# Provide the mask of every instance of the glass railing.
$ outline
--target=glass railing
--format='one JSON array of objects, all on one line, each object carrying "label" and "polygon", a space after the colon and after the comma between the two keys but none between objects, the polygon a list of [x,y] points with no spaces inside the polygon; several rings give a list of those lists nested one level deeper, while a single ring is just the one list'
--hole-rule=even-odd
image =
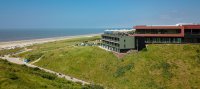
[{"label": "glass railing", "polygon": [[102,43],[102,44],[113,47],[118,47],[116,48],[120,47],[114,44],[106,43]]}]

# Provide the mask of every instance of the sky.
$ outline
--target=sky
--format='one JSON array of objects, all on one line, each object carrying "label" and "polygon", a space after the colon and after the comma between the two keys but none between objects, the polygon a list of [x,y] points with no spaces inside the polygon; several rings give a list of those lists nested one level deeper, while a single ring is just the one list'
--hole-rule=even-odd
[{"label": "sky", "polygon": [[178,23],[200,23],[200,0],[0,0],[0,29],[17,28],[130,28],[136,25],[172,25]]}]

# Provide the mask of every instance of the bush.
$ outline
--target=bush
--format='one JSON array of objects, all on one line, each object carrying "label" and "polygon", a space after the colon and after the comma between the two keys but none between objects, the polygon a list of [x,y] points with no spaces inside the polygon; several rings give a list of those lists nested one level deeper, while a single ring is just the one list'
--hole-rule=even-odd
[{"label": "bush", "polygon": [[195,60],[197,63],[200,63],[200,50],[196,50],[197,54]]},{"label": "bush", "polygon": [[12,80],[16,80],[20,78],[14,73],[9,73],[9,78]]},{"label": "bush", "polygon": [[56,76],[52,74],[44,73],[40,75],[42,76],[41,77],[51,80],[55,80],[56,78]]},{"label": "bush", "polygon": [[80,89],[104,89],[104,87],[99,85],[87,85],[85,86],[84,86]]},{"label": "bush", "polygon": [[128,65],[118,68],[116,72],[114,73],[114,77],[118,77],[123,76],[125,72],[130,70],[135,66],[132,64],[128,64]]},{"label": "bush", "polygon": [[[37,76],[41,76],[39,77],[45,78],[50,80],[54,80],[58,77],[55,75],[50,73],[39,71],[31,71],[29,72],[36,75]],[[35,68],[35,70],[39,70],[37,69],[41,70],[39,68]],[[32,70],[34,70],[33,68]]]},{"label": "bush", "polygon": [[76,82],[77,84],[82,85],[82,82]]},{"label": "bush", "polygon": [[20,66],[27,68],[25,67],[29,67],[27,65],[23,64]]},{"label": "bush", "polygon": [[192,47],[188,45],[184,45],[183,48],[183,50],[191,50],[192,48]]},{"label": "bush", "polygon": [[164,78],[169,79],[172,77],[172,73],[169,71],[170,67],[171,67],[169,63],[163,62],[161,63],[162,73],[162,74]]},{"label": "bush", "polygon": [[27,57],[28,60],[32,61],[40,58],[43,54],[44,53],[36,53],[32,54],[29,54]]},{"label": "bush", "polygon": [[195,51],[198,53],[200,53],[200,50],[198,49]]},{"label": "bush", "polygon": [[142,51],[145,52],[147,51],[147,48],[143,48]]},{"label": "bush", "polygon": [[33,68],[34,72],[35,71],[41,70],[37,67]]},{"label": "bush", "polygon": [[14,49],[5,49],[0,51],[0,56],[8,55],[9,54],[13,54],[18,52],[23,49],[21,48],[16,48]]}]

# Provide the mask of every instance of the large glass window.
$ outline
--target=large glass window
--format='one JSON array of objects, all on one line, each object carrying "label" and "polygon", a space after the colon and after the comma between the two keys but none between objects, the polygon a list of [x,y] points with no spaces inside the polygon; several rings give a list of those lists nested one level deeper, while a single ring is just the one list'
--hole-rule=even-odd
[{"label": "large glass window", "polygon": [[136,30],[136,33],[139,34],[177,34],[181,33],[181,29],[149,29],[143,30],[145,29],[139,29],[141,30]]},{"label": "large glass window", "polygon": [[191,29],[185,29],[184,32],[186,34],[191,34]]},{"label": "large glass window", "polygon": [[185,29],[184,33],[185,31],[185,34],[191,35],[192,34],[200,34],[200,29]]},{"label": "large glass window", "polygon": [[145,42],[148,43],[181,43],[182,42],[182,38],[178,38],[168,37],[159,38],[161,37],[156,38],[158,37],[153,38],[155,37],[153,37],[149,38],[145,38]]},{"label": "large glass window", "polygon": [[200,34],[200,29],[193,29],[192,32],[192,34]]}]

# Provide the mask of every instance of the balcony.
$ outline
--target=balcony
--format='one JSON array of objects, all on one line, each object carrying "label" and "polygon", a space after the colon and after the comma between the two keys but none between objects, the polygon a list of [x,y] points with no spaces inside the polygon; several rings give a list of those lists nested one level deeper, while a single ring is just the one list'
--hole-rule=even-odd
[{"label": "balcony", "polygon": [[120,45],[118,43],[106,42],[104,41],[102,44],[113,47],[119,48]]},{"label": "balcony", "polygon": [[119,43],[119,41],[117,40],[107,39],[103,39],[101,40],[111,42],[115,43]]}]

